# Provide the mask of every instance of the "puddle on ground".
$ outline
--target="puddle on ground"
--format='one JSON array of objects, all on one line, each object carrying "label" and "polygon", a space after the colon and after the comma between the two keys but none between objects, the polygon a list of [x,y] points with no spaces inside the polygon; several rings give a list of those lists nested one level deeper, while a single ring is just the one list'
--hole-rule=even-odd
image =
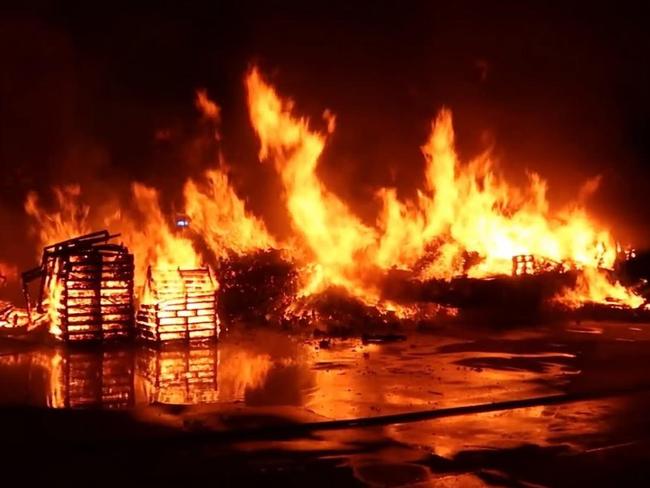
[{"label": "puddle on ground", "polygon": [[[174,429],[230,430],[288,422],[314,422],[372,416],[522,398],[573,390],[650,383],[650,371],[641,366],[650,360],[650,328],[613,324],[598,324],[599,334],[583,333],[570,326],[471,334],[471,341],[455,330],[447,334],[411,333],[404,342],[365,344],[359,339],[334,339],[325,346],[321,341],[267,330],[248,330],[223,336],[219,343],[208,347],[155,349],[129,346],[96,350],[84,350],[3,343],[0,347],[0,406],[21,405],[59,409],[106,409],[124,412],[132,422],[155,424]],[[233,442],[232,448],[239,453],[308,453],[318,460],[338,459],[336,470],[344,465],[356,480],[368,485],[384,480],[391,485],[434,483],[443,486],[481,486],[506,483],[503,476],[511,476],[514,469],[498,456],[507,451],[514,460],[524,451],[543,462],[549,456],[565,456],[627,442],[643,429],[649,401],[626,397],[550,406],[535,407],[360,429],[342,429],[299,434],[285,439],[245,440]],[[597,329],[585,323],[585,330]]]}]

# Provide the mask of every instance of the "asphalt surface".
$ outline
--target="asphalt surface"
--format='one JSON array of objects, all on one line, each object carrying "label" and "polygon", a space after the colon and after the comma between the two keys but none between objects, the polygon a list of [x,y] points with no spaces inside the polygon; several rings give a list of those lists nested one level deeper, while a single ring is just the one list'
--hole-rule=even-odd
[{"label": "asphalt surface", "polygon": [[[71,484],[127,485],[138,482],[273,486],[640,486],[650,477],[650,368],[650,327],[642,324],[586,323],[496,331],[476,327],[407,334],[406,340],[368,345],[357,339],[323,341],[253,328],[232,333],[210,348],[158,350],[129,346],[107,349],[77,350],[6,341],[0,344],[0,431],[4,471],[26,482],[60,479]],[[507,401],[505,408],[432,418],[409,416],[411,412],[427,412]],[[513,408],[512,401],[568,394],[577,400]],[[354,419],[367,419],[358,423],[340,422]],[[597,396],[606,391],[623,393]]]}]

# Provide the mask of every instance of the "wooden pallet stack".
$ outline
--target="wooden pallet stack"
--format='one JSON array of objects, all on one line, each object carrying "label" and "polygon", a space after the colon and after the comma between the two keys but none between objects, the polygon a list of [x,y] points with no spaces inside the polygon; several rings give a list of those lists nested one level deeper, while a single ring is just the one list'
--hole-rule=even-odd
[{"label": "wooden pallet stack", "polygon": [[[28,290],[28,282],[39,277],[41,282],[38,306],[41,312],[47,306],[50,319],[57,326],[50,328],[56,338],[68,342],[102,341],[132,337],[134,308],[133,293],[134,259],[125,246],[107,242],[114,237],[106,231],[102,231],[52,245],[44,249],[41,266],[23,274],[23,283],[28,306],[30,302]],[[49,291],[53,285],[60,288],[54,297]]]},{"label": "wooden pallet stack", "polygon": [[143,294],[143,301],[136,316],[137,333],[139,338],[157,343],[171,341],[185,341],[190,342],[216,340],[219,334],[219,320],[217,315],[216,302],[217,285],[209,268],[153,270],[149,267]]}]

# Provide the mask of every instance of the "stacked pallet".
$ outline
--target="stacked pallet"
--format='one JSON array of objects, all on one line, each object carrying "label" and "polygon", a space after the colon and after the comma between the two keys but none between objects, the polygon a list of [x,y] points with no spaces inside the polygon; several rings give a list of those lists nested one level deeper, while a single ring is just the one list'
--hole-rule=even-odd
[{"label": "stacked pallet", "polygon": [[143,295],[143,300],[136,318],[138,337],[148,341],[158,342],[175,341],[204,341],[217,339],[219,332],[219,321],[216,308],[216,297],[217,285],[209,268],[153,270],[149,267]]},{"label": "stacked pallet", "polygon": [[[114,237],[103,231],[45,247],[41,266],[22,275],[26,291],[29,280],[41,277],[41,288],[38,308],[46,307],[51,323],[50,331],[59,339],[68,342],[99,341],[126,338],[132,336],[134,307],[133,297],[134,258],[123,245],[111,244],[107,241]],[[30,298],[26,292],[28,304]]]},{"label": "stacked pallet", "polygon": [[102,246],[86,251],[69,255],[62,263],[60,278],[64,285],[59,310],[61,314],[61,329],[64,340],[74,341],[125,338],[131,335],[133,320],[133,256],[120,246]]}]

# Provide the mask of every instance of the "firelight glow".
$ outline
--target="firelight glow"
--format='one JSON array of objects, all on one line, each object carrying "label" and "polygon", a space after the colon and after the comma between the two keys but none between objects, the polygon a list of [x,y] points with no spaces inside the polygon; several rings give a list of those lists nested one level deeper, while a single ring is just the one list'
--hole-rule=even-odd
[{"label": "firelight glow", "polygon": [[[510,185],[499,172],[488,151],[465,163],[458,160],[451,111],[443,107],[432,122],[430,135],[421,148],[426,168],[415,200],[400,200],[394,188],[379,188],[376,193],[382,207],[373,225],[362,221],[344,201],[326,187],[316,171],[329,135],[336,130],[335,115],[325,109],[326,133],[313,129],[308,119],[297,114],[293,100],[281,96],[254,66],[244,77],[250,121],[259,141],[259,159],[273,164],[283,186],[283,198],[294,234],[284,243],[270,233],[262,219],[252,214],[234,189],[222,163],[184,182],[182,213],[192,225],[180,230],[161,208],[159,191],[140,183],[131,183],[132,209],[126,212],[118,206],[98,220],[121,233],[121,238],[135,256],[135,278],[137,291],[143,286],[147,267],[162,269],[191,269],[205,266],[206,260],[196,243],[200,241],[218,260],[266,249],[285,249],[298,268],[303,282],[298,297],[316,294],[336,286],[366,304],[407,316],[409,309],[381,299],[381,280],[390,269],[403,269],[419,280],[448,280],[460,276],[483,278],[511,273],[516,256],[534,256],[530,271],[577,271],[577,286],[561,292],[554,301],[572,309],[589,301],[638,308],[645,301],[631,290],[610,279],[607,271],[613,267],[617,256],[617,244],[609,230],[599,226],[579,201],[552,213],[546,194],[547,182],[535,173],[529,174],[528,184],[521,188]],[[43,208],[34,192],[25,201],[25,211],[33,220],[40,247],[91,231],[90,207],[82,203],[80,186],[54,187],[55,207],[51,212]],[[199,90],[195,103],[205,119],[216,126],[220,119],[220,107]],[[55,281],[47,285],[47,301],[52,316],[60,290]],[[586,191],[594,192],[598,182],[594,179],[585,186]],[[52,319],[51,333],[57,334],[56,318]]]},{"label": "firelight glow", "polygon": [[[336,195],[329,192],[316,173],[317,164],[326,142],[326,135],[310,129],[308,120],[294,115],[292,101],[280,97],[274,88],[263,79],[257,68],[252,68],[246,78],[250,119],[260,141],[260,159],[273,161],[284,185],[286,203],[295,229],[311,252],[318,271],[308,278],[304,293],[312,293],[333,285],[345,287],[350,293],[370,303],[377,301],[376,288],[373,282],[377,269],[398,268],[416,270],[422,279],[437,278],[448,279],[460,275],[482,278],[511,272],[513,257],[520,255],[534,255],[553,262],[562,267],[583,270],[578,288],[567,293],[567,304],[585,301],[604,301],[606,297],[633,307],[642,305],[643,299],[616,283],[610,283],[598,269],[612,267],[616,257],[616,244],[609,231],[597,227],[584,208],[575,204],[555,214],[551,214],[546,196],[546,182],[533,172],[525,189],[513,187],[498,174],[488,152],[462,165],[455,150],[451,110],[442,109],[432,123],[431,135],[422,150],[426,163],[424,183],[416,201],[399,201],[393,188],[382,188],[377,192],[384,205],[375,227],[366,226]],[[475,253],[480,258],[468,265],[465,255]]]}]

